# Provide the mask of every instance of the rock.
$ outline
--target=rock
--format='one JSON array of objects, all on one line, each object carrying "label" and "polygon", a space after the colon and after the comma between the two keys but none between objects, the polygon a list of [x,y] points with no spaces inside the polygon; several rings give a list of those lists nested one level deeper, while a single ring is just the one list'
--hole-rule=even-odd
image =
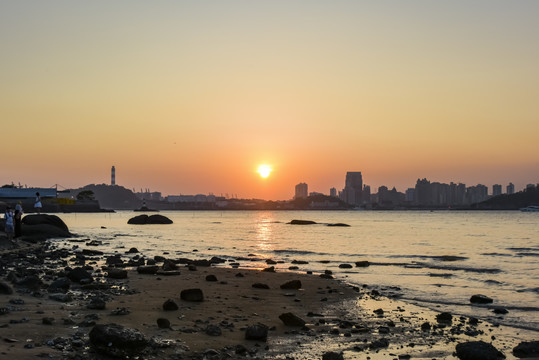
[{"label": "rock", "polygon": [[170,328],[170,321],[168,319],[164,318],[159,318],[158,317],[157,322],[158,327],[162,329],[167,328],[167,329]]},{"label": "rock", "polygon": [[262,283],[256,283],[252,284],[253,289],[254,288],[261,289],[270,289],[269,285]]},{"label": "rock", "polygon": [[137,272],[140,274],[156,274],[159,269],[160,268],[156,265],[143,265],[137,267]]},{"label": "rock", "polygon": [[369,345],[369,348],[374,349],[376,349],[385,348],[389,346],[389,340],[385,338],[381,338],[374,341]]},{"label": "rock", "polygon": [[165,259],[161,268],[162,268],[163,271],[171,271],[176,270],[178,269],[178,265],[172,261],[167,259]]},{"label": "rock", "polygon": [[193,288],[195,289],[186,289],[181,291],[180,298],[185,301],[194,302],[202,302],[204,299],[202,290],[197,288]]},{"label": "rock", "polygon": [[13,290],[10,285],[2,281],[0,281],[0,294],[9,295],[13,293]]},{"label": "rock", "polygon": [[280,285],[281,290],[282,289],[300,289],[302,286],[302,284],[300,280],[292,280]]},{"label": "rock", "polygon": [[54,294],[49,294],[49,298],[53,300],[65,303],[67,302],[71,302],[73,299],[71,295],[70,294],[58,293],[52,293]]},{"label": "rock", "polygon": [[129,249],[127,253],[129,254],[138,253],[139,253],[139,250],[135,247],[133,247]]},{"label": "rock", "polygon": [[216,282],[218,281],[216,276],[211,274],[206,276],[205,280],[209,282]]},{"label": "rock", "polygon": [[251,325],[246,328],[245,335],[245,339],[248,340],[266,341],[267,340],[268,332],[268,327],[265,325],[261,324],[257,324],[255,325]]},{"label": "rock", "polygon": [[177,303],[172,299],[167,299],[163,304],[163,310],[168,311],[174,311],[179,309],[179,307]]},{"label": "rock", "polygon": [[93,281],[94,280],[90,273],[84,269],[80,267],[78,267],[71,270],[67,273],[67,276],[71,281],[79,283],[88,283]]},{"label": "rock", "polygon": [[539,341],[531,341],[529,342],[522,342],[516,346],[513,350],[513,355],[519,358],[530,358],[539,357]]},{"label": "rock", "polygon": [[128,273],[127,270],[121,269],[112,268],[107,271],[107,277],[113,279],[125,279],[128,277]]},{"label": "rock", "polygon": [[497,307],[493,309],[493,312],[496,314],[501,314],[503,315],[508,313],[509,311],[505,308],[501,307]]},{"label": "rock", "polygon": [[316,222],[308,220],[293,220],[286,224],[297,225],[308,225],[317,224]]},{"label": "rock", "polygon": [[209,261],[211,264],[221,264],[226,263],[226,260],[218,257],[213,256]]},{"label": "rock", "polygon": [[275,268],[274,266],[270,266],[272,267],[265,268],[261,271],[266,272],[270,272],[274,273],[275,272]]},{"label": "rock", "polygon": [[15,282],[15,285],[19,287],[23,287],[32,290],[36,290],[40,288],[42,284],[42,282],[40,278],[36,275],[29,275]]},{"label": "rock", "polygon": [[289,313],[284,313],[279,316],[279,318],[286,326],[297,327],[301,327],[305,326],[305,321],[291,312],[287,312]]},{"label": "rock", "polygon": [[331,352],[327,352],[323,354],[322,359],[323,360],[344,360],[344,358],[342,354],[341,353]]},{"label": "rock", "polygon": [[452,321],[452,316],[450,313],[446,312],[439,313],[441,314],[436,315],[436,320],[440,323],[451,323]]},{"label": "rock", "polygon": [[428,322],[424,322],[421,326],[421,330],[424,331],[430,331],[431,327],[430,323]]},{"label": "rock", "polygon": [[332,275],[328,274],[320,274],[319,277],[325,279],[333,279],[334,277]]},{"label": "rock", "polygon": [[30,214],[32,215],[27,215],[22,218],[22,224],[32,226],[39,225],[43,225],[43,224],[52,226],[61,230],[64,232],[69,234],[69,230],[66,224],[59,217],[55,215],[41,214]]},{"label": "rock", "polygon": [[357,261],[359,262],[355,262],[356,267],[369,267],[370,265],[369,261]]},{"label": "rock", "polygon": [[344,269],[348,269],[352,268],[352,265],[348,264],[344,263],[346,264],[341,264],[340,263],[339,268]]},{"label": "rock", "polygon": [[126,328],[122,326],[114,324],[108,324],[106,325],[95,325],[90,332],[89,335],[90,342],[97,351],[110,356],[117,357],[139,356],[141,351],[145,349],[149,342],[142,333],[135,329]]},{"label": "rock", "polygon": [[460,343],[456,345],[456,354],[459,359],[464,360],[490,360],[505,359],[505,356],[499,351],[491,344],[481,341],[472,341],[470,342]]},{"label": "rock", "polygon": [[298,265],[302,265],[309,264],[309,262],[307,261],[301,260],[297,260],[295,259],[290,262],[293,264]]},{"label": "rock", "polygon": [[157,214],[149,216],[144,214],[145,215],[139,215],[132,218],[128,220],[128,224],[140,225],[151,224],[171,224],[174,222],[173,221],[166,217],[162,215],[157,215]]},{"label": "rock", "polygon": [[471,296],[470,301],[471,303],[480,304],[486,304],[494,302],[492,301],[494,300],[484,295],[478,294],[479,295],[475,295]]},{"label": "rock", "polygon": [[220,327],[215,325],[211,325],[211,324],[207,326],[205,330],[205,333],[210,336],[221,336],[222,332]]},{"label": "rock", "polygon": [[341,223],[331,223],[327,224],[327,226],[332,227],[350,227],[350,225],[349,224]]},{"label": "rock", "polygon": [[45,325],[53,325],[54,323],[54,318],[50,317],[46,317],[42,318],[42,324]]},{"label": "rock", "polygon": [[89,309],[100,310],[104,310],[106,307],[106,303],[103,299],[99,298],[92,298],[90,302],[88,303],[86,307]]}]

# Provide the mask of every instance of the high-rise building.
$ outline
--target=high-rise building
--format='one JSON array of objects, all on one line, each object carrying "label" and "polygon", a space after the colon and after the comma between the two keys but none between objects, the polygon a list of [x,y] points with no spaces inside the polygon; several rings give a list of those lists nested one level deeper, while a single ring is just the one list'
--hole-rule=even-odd
[{"label": "high-rise building", "polygon": [[116,185],[115,176],[115,166],[112,166],[111,171],[111,184],[112,186]]},{"label": "high-rise building", "polygon": [[351,205],[357,206],[362,204],[362,193],[363,187],[362,176],[361,172],[347,172],[345,182],[345,187],[343,190],[343,198],[342,200]]},{"label": "high-rise building", "polygon": [[494,184],[493,187],[492,195],[495,196],[501,195],[502,193],[502,185],[498,184]]},{"label": "high-rise building", "polygon": [[333,197],[337,197],[337,192],[336,188],[332,187],[334,188],[330,188],[330,196]]},{"label": "high-rise building", "polygon": [[506,188],[506,193],[510,195],[510,194],[514,194],[515,190],[514,184],[513,183],[509,183]]},{"label": "high-rise building", "polygon": [[305,183],[300,183],[295,186],[295,194],[294,198],[297,199],[304,199],[308,197],[308,185]]}]

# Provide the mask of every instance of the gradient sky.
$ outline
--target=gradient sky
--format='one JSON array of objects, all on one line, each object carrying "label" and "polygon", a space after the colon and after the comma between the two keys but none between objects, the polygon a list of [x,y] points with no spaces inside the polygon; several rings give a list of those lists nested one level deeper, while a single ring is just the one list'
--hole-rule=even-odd
[{"label": "gradient sky", "polygon": [[[245,198],[291,199],[295,184],[307,181],[310,191],[329,193],[329,187],[343,188],[346,171],[362,171],[364,182],[374,189],[382,184],[403,191],[422,177],[441,182],[463,182],[469,185],[513,182],[519,190],[539,178],[539,1],[278,1],[140,1],[8,0],[0,2],[0,127],[3,143],[0,182],[71,188],[93,183],[110,183],[110,166],[117,166],[117,183],[131,189],[147,188],[167,194],[226,193]],[[260,163],[272,164],[274,172],[265,180],[255,172]]]}]

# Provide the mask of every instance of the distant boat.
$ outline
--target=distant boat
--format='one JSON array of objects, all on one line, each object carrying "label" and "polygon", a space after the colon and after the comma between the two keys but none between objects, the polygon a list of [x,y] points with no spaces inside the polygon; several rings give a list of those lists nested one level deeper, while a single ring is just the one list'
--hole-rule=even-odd
[{"label": "distant boat", "polygon": [[134,211],[139,212],[159,212],[159,210],[155,209],[151,209],[145,206],[140,207],[142,208],[134,209]]},{"label": "distant boat", "polygon": [[527,212],[539,212],[539,206],[535,205],[531,205],[523,208],[520,208],[520,211]]}]

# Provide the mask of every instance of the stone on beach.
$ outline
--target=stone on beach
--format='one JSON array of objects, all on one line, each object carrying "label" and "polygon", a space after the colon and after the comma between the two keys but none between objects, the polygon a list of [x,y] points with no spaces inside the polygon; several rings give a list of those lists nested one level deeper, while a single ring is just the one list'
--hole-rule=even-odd
[{"label": "stone on beach", "polygon": [[163,304],[163,310],[168,311],[174,311],[179,309],[179,307],[177,303],[172,299],[167,299]]},{"label": "stone on beach", "polygon": [[280,286],[281,289],[300,289],[302,286],[302,284],[300,280],[291,280],[281,285]]},{"label": "stone on beach", "polygon": [[369,261],[357,261],[359,262],[355,262],[356,267],[369,267],[370,265]]},{"label": "stone on beach", "polygon": [[10,285],[2,281],[0,281],[0,294],[9,295],[13,293],[13,290]]},{"label": "stone on beach", "polygon": [[109,324],[105,325],[95,325],[90,332],[89,335],[90,342],[97,351],[104,354],[115,357],[125,357],[137,355],[148,346],[148,341],[142,333],[135,329],[128,328],[114,324]]},{"label": "stone on beach", "polygon": [[267,341],[268,331],[269,330],[267,326],[263,324],[257,324],[255,325],[251,325],[246,328],[245,335],[245,339],[248,340]]},{"label": "stone on beach", "polygon": [[471,303],[480,304],[488,304],[493,302],[493,299],[492,299],[487,296],[479,294],[471,296],[470,301]]},{"label": "stone on beach", "polygon": [[323,360],[344,360],[344,358],[342,354],[341,353],[331,352],[327,352],[323,354],[322,359]]},{"label": "stone on beach", "polygon": [[113,279],[126,279],[128,276],[127,270],[123,269],[121,269],[111,268],[107,270],[107,277]]},{"label": "stone on beach", "polygon": [[295,327],[301,327],[305,325],[306,323],[305,321],[296,315],[290,312],[286,313],[284,313],[279,316],[279,318],[286,326]]},{"label": "stone on beach", "polygon": [[185,301],[194,302],[201,302],[205,299],[204,298],[202,290],[197,288],[192,288],[194,289],[188,289],[182,290],[180,294],[180,298]]},{"label": "stone on beach", "polygon": [[93,281],[94,280],[91,274],[83,268],[79,267],[78,267],[71,270],[67,273],[67,276],[71,281],[79,283],[88,283]]},{"label": "stone on beach", "polygon": [[156,274],[159,269],[160,268],[156,265],[143,265],[137,267],[137,272],[140,274],[149,274],[153,275]]},{"label": "stone on beach", "polygon": [[295,219],[286,224],[297,225],[307,225],[318,224],[314,221],[306,220],[300,220]]},{"label": "stone on beach", "polygon": [[532,341],[526,342],[524,341],[520,343],[513,349],[513,355],[519,358],[535,358],[539,357],[539,341]]},{"label": "stone on beach", "polygon": [[456,353],[457,357],[461,360],[490,360],[505,359],[505,355],[498,350],[491,344],[481,341],[472,341],[470,342],[460,343],[456,345]]}]

